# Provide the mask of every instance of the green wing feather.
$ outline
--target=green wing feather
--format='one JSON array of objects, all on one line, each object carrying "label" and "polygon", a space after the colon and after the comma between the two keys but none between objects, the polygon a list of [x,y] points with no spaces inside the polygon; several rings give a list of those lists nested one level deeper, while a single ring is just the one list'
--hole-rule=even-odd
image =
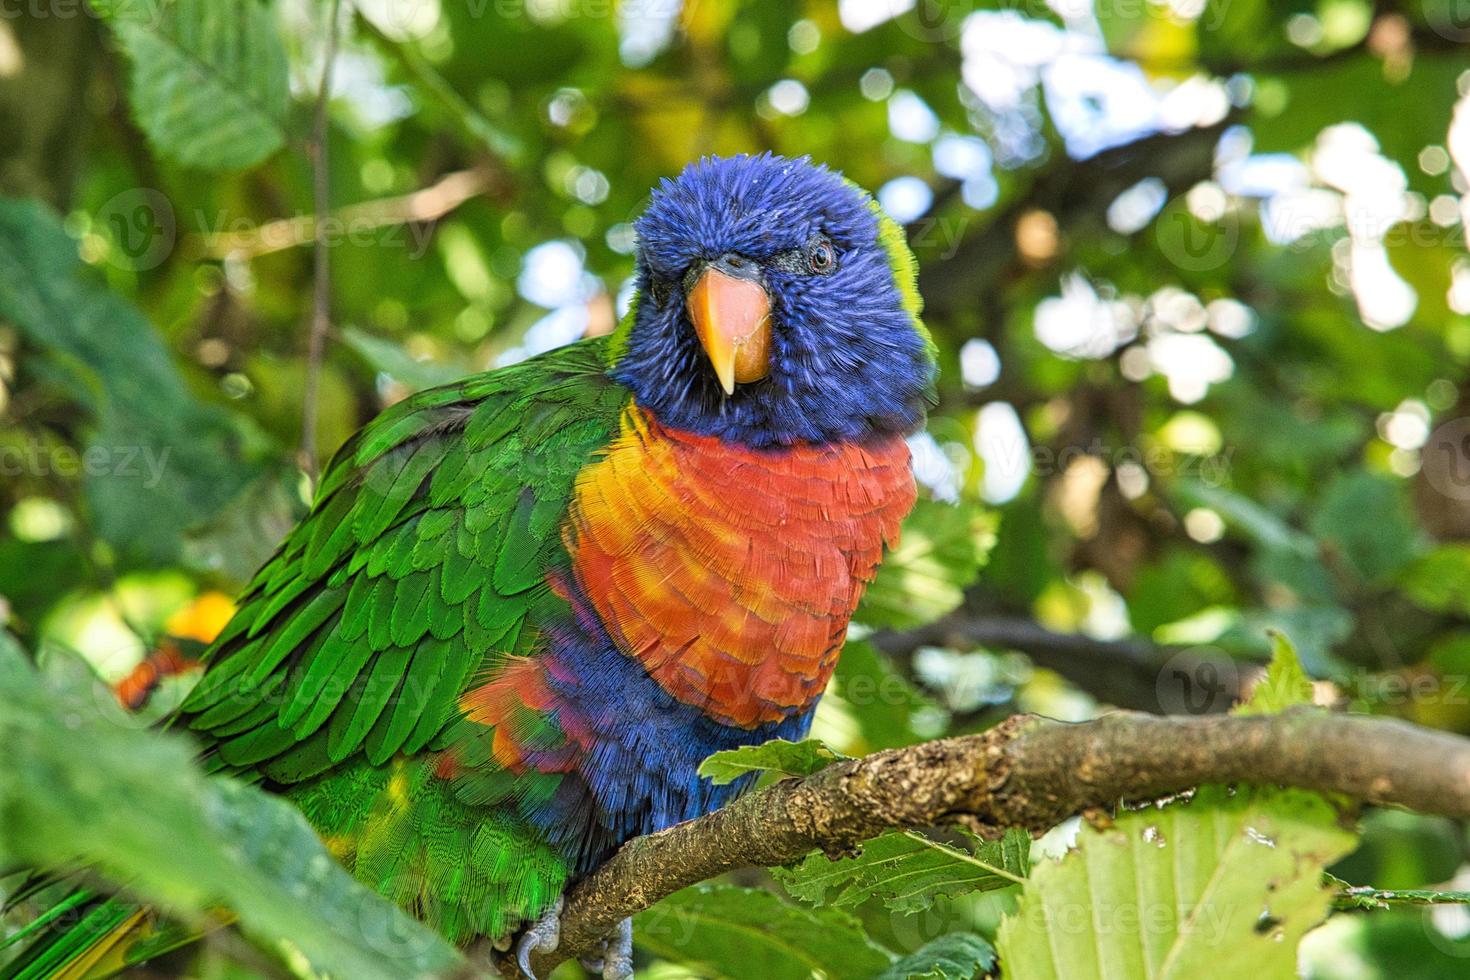
[{"label": "green wing feather", "polygon": [[[564,885],[569,868],[511,814],[474,805],[433,774],[433,756],[414,754],[440,746],[464,690],[495,661],[533,648],[538,614],[554,603],[544,572],[565,559],[558,533],[578,473],[612,439],[629,393],[606,376],[606,342],[578,343],[518,365],[417,394],[387,410],[341,448],[323,477],[313,509],[248,585],[236,614],[206,654],[207,670],[174,719],[206,742],[206,763],[218,771],[280,782],[354,874],[459,942],[480,934],[499,937],[548,908]],[[190,941],[192,930],[151,925],[126,901],[77,890],[56,912],[0,946],[23,942],[23,953],[0,970],[4,979],[38,980],[103,961],[116,968]],[[490,766],[481,787],[486,804],[502,797],[511,780]]]},{"label": "green wing feather", "polygon": [[294,784],[362,756],[374,767],[431,745],[455,714],[459,695],[492,662],[530,644],[536,629],[526,621],[547,590],[544,571],[562,553],[558,532],[577,474],[612,437],[628,393],[605,376],[604,342],[590,340],[509,368],[416,394],[383,413],[342,448],[326,472],[312,510],[251,582],[236,615],[206,656],[209,670],[182,706],[180,721],[208,742],[212,767]]}]

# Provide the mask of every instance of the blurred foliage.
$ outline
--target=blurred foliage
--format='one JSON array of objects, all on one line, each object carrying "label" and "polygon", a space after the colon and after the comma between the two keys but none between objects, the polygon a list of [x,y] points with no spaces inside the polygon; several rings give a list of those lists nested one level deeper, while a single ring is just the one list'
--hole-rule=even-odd
[{"label": "blurred foliage", "polygon": [[[416,389],[610,329],[627,297],[634,220],[655,184],[700,154],[769,150],[826,161],[870,189],[907,225],[944,371],[940,406],[912,447],[925,498],[865,604],[814,733],[846,755],[981,728],[1017,708],[1079,718],[1108,706],[1216,711],[1253,682],[1278,630],[1290,635],[1319,698],[1470,734],[1470,259],[1464,237],[1470,181],[1470,23],[1455,0],[1098,0],[1094,3],[656,0],[90,0],[90,6],[30,4],[0,19],[0,621],[46,664],[73,650],[115,682],[198,611],[237,591],[305,508],[310,489],[299,467],[314,234],[327,242],[332,327],[319,380],[317,446],[323,458],[376,411]],[[713,885],[666,903],[703,931],[679,944],[640,921],[640,965],[659,975],[753,975],[739,937],[765,930],[761,976],[808,975],[815,956],[839,975],[969,976],[987,959],[961,936],[993,936],[1021,889],[938,896],[921,911],[894,911],[875,895],[846,913]],[[1302,969],[1317,977],[1460,976],[1470,920],[1445,907],[1336,915],[1303,944]],[[1335,869],[1352,886],[1463,891],[1464,829],[1403,814],[1367,814],[1358,851]],[[330,215],[313,214],[312,123],[332,9],[343,17],[326,130]],[[1046,874],[1060,888],[1076,873],[1076,857]]]},{"label": "blurred foliage", "polygon": [[[207,779],[193,760],[189,742],[147,731],[109,702],[112,695],[71,670],[47,679],[37,674],[13,641],[0,633],[0,683],[7,694],[0,706],[0,739],[14,759],[0,779],[0,867],[50,867],[82,859],[181,922],[208,932],[210,914],[226,908],[249,937],[293,962],[296,972],[358,977],[391,978],[449,971],[462,963],[456,951],[427,928],[361,886],[339,866],[298,811],[284,801],[226,779]],[[165,925],[154,938],[167,950],[170,931]],[[78,883],[61,882],[51,890],[66,896]]]}]

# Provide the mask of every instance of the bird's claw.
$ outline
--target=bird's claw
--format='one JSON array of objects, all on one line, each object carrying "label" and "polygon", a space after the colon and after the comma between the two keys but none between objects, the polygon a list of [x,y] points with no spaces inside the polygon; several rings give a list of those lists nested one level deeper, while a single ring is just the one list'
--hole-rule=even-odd
[{"label": "bird's claw", "polygon": [[[564,901],[559,897],[555,904],[521,934],[514,946],[517,965],[524,976],[530,980],[538,980],[530,964],[535,953],[548,953],[556,950],[560,942],[561,925],[560,917],[564,907]],[[633,980],[632,952],[632,919],[624,919],[604,940],[600,958],[582,960],[583,965],[593,973],[600,973],[604,980]]]},{"label": "bird's claw", "polygon": [[522,933],[514,945],[517,965],[524,976],[530,980],[538,980],[531,966],[531,959],[534,954],[540,952],[552,952],[558,947],[560,940],[560,916],[563,909],[563,900],[559,897],[555,904]]},{"label": "bird's claw", "polygon": [[631,918],[624,918],[607,940],[602,971],[604,980],[632,980],[634,974],[632,958],[633,935]]},{"label": "bird's claw", "polygon": [[589,958],[581,960],[583,967],[595,974],[600,974],[604,980],[630,980],[634,976],[632,961],[632,923],[630,918],[621,921],[617,927],[603,941],[602,955],[597,958]]}]

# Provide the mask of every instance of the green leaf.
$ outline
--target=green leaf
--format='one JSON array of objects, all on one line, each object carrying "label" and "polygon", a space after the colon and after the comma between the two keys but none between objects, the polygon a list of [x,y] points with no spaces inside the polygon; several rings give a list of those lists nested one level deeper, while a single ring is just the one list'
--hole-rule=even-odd
[{"label": "green leaf", "polygon": [[1401,482],[1364,472],[1342,475],[1329,484],[1311,521],[1311,530],[1328,552],[1368,583],[1383,582],[1406,566],[1419,551],[1421,534],[1407,508]]},{"label": "green leaf", "polygon": [[807,980],[816,975],[838,980],[866,980],[886,970],[894,956],[868,938],[855,918],[835,909],[806,909],[785,902],[769,891],[718,885],[699,885],[679,892],[635,917],[635,942],[643,949],[666,960],[694,967],[700,977],[731,978],[759,977],[763,980]]},{"label": "green leaf", "polygon": [[0,867],[10,863],[42,867],[86,863],[110,881],[192,923],[221,904],[237,915],[241,929],[264,949],[276,950],[297,973],[393,979],[462,967],[460,956],[434,933],[355,881],[328,853],[308,823],[287,801],[232,780],[204,776],[195,762],[195,746],[180,736],[140,728],[117,709],[108,691],[85,683],[90,677],[79,664],[69,677],[40,677],[9,638],[0,635],[0,741],[6,752],[4,777],[0,779]]},{"label": "green leaf", "polygon": [[1293,644],[1285,634],[1278,631],[1271,631],[1273,655],[1264,677],[1256,686],[1247,702],[1238,706],[1234,713],[1244,715],[1280,713],[1290,707],[1313,704],[1313,688],[1311,680],[1304,671]]},{"label": "green leaf", "polygon": [[880,975],[876,980],[970,980],[979,974],[991,972],[995,966],[995,952],[993,946],[983,937],[967,931],[943,935],[926,944],[914,953],[897,961]]},{"label": "green leaf", "polygon": [[400,345],[381,338],[355,327],[347,327],[341,331],[342,340],[375,370],[388,375],[413,390],[435,387],[458,379],[471,372],[450,365],[417,360]]},{"label": "green leaf", "polygon": [[268,8],[255,0],[176,0],[155,4],[113,1],[98,6],[132,65],[130,97],[134,117],[160,153],[186,165],[214,170],[243,169],[262,160],[283,146],[289,97],[286,55]]},{"label": "green leaf", "polygon": [[1354,625],[1352,614],[1341,606],[1318,606],[1306,605],[1293,608],[1271,609],[1256,608],[1245,611],[1234,624],[1221,635],[1217,641],[1222,648],[1250,659],[1269,654],[1273,646],[1271,636],[1280,631],[1294,637],[1298,656],[1315,674],[1326,675],[1345,668],[1332,650],[1352,636]]},{"label": "green leaf", "polygon": [[998,841],[974,841],[969,849],[938,842],[916,832],[892,833],[864,843],[858,856],[832,860],[818,850],[789,868],[773,869],[773,873],[792,896],[817,905],[854,906],[874,896],[896,911],[920,911],[940,897],[1003,889],[1023,882],[1029,872],[1030,836],[1023,830],[1012,828]]},{"label": "green leaf", "polygon": [[904,524],[900,544],[885,557],[854,618],[865,625],[876,628],[910,628],[927,623],[957,608],[963,599],[963,590],[975,581],[995,542],[997,522],[995,513],[967,502],[956,505],[922,499]]},{"label": "green leaf", "polygon": [[1177,490],[1182,500],[1195,505],[1208,507],[1218,513],[1230,528],[1237,530],[1261,548],[1273,551],[1282,551],[1310,558],[1315,557],[1316,549],[1311,537],[1293,527],[1267,508],[1243,495],[1224,488],[1193,481],[1180,481]]},{"label": "green leaf", "polygon": [[938,705],[919,690],[890,665],[889,659],[881,655],[869,642],[850,640],[845,646],[835,670],[835,686],[842,702],[850,706],[862,738],[862,752],[907,745],[916,740],[914,721],[918,712],[940,712]]},{"label": "green leaf", "polygon": [[1295,790],[1232,791],[1206,786],[1188,802],[1125,813],[1106,831],[1083,826],[1076,848],[1061,860],[1036,866],[1024,889],[1016,913],[1003,920],[996,944],[1009,979],[1148,977],[1158,980],[1212,976],[1247,977],[1294,977],[1297,941],[1326,915],[1332,892],[1321,881],[1324,867],[1353,848],[1356,836],[1341,826],[1339,814],[1320,796]]},{"label": "green leaf", "polygon": [[1405,569],[1398,581],[1404,592],[1415,604],[1427,610],[1470,617],[1470,546],[1459,544],[1441,546],[1420,557]]},{"label": "green leaf", "polygon": [[787,776],[802,776],[809,775],[847,757],[833,750],[817,739],[808,739],[795,743],[782,739],[775,739],[756,746],[749,746],[713,753],[700,764],[697,774],[709,779],[716,785],[725,785],[745,775],[760,772],[775,772]]},{"label": "green leaf", "polygon": [[82,426],[86,444],[71,454],[69,472],[62,472],[60,455],[40,461],[38,476],[79,474],[91,507],[96,533],[130,557],[161,564],[177,557],[184,530],[214,515],[243,486],[251,471],[240,464],[234,423],[223,411],[194,400],[153,326],[131,305],[82,275],[76,246],[53,211],[38,202],[0,199],[0,319],[11,321],[42,356],[32,362],[69,399],[83,406],[92,423]]}]

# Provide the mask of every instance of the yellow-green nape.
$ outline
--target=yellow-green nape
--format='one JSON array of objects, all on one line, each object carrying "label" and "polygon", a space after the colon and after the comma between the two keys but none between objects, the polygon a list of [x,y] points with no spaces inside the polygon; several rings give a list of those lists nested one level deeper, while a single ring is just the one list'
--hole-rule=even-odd
[{"label": "yellow-green nape", "polygon": [[936,350],[932,337],[922,319],[923,300],[918,288],[918,267],[917,260],[908,244],[903,228],[883,210],[879,202],[854,184],[856,188],[868,198],[868,203],[878,223],[878,241],[887,253],[895,283],[900,292],[904,309],[911,315],[915,328],[923,338],[932,356]]},{"label": "yellow-green nape", "polygon": [[636,288],[633,293],[627,310],[608,339],[605,349],[605,361],[610,368],[616,366],[626,352],[638,310],[640,295]]}]

